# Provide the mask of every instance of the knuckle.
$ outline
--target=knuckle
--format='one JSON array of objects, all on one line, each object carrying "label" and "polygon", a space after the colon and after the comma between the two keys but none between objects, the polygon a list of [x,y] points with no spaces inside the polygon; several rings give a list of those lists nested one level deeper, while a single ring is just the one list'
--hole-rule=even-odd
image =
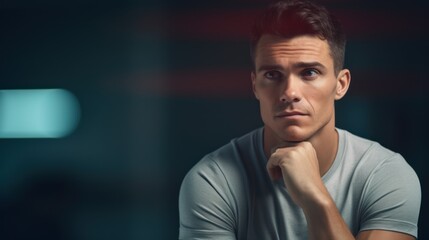
[{"label": "knuckle", "polygon": [[312,146],[310,142],[303,142],[303,147],[306,148],[311,148]]},{"label": "knuckle", "polygon": [[292,159],[296,158],[299,154],[299,149],[294,149],[292,150],[287,153],[287,157],[290,159]]}]

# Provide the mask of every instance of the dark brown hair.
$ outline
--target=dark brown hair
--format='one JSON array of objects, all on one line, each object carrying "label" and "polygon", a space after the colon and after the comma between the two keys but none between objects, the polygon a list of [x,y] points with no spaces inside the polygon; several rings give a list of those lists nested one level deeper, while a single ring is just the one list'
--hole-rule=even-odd
[{"label": "dark brown hair", "polygon": [[282,1],[271,4],[255,22],[251,34],[251,57],[254,64],[255,54],[257,45],[262,35],[269,34],[289,38],[304,35],[312,35],[317,36],[323,40],[327,40],[334,63],[334,69],[337,74],[343,67],[345,50],[346,38],[341,25],[335,17],[327,11],[325,7],[306,0],[292,0],[288,1]]}]

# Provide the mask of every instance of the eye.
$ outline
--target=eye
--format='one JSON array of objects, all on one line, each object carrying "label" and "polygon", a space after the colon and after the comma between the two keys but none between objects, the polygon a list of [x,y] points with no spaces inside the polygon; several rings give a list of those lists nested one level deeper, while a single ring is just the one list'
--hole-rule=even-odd
[{"label": "eye", "polygon": [[273,70],[271,71],[266,71],[268,72],[264,73],[264,77],[270,80],[280,80],[282,76],[282,75],[279,71]]},{"label": "eye", "polygon": [[302,71],[301,75],[304,79],[308,80],[312,80],[316,78],[320,75],[320,71],[319,71],[316,69],[304,69],[306,70]]}]

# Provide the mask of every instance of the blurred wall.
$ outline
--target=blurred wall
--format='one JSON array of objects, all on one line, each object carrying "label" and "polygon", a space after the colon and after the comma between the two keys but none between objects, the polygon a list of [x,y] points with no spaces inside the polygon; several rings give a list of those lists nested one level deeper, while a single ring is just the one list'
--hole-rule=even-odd
[{"label": "blurred wall", "polygon": [[[251,92],[248,44],[249,27],[254,16],[267,2],[262,0],[206,1],[101,1],[22,1],[3,0],[0,4],[0,89],[39,89],[60,88],[68,90],[76,96],[80,107],[80,121],[75,131],[66,137],[54,139],[0,139],[0,239],[176,239],[178,232],[177,198],[181,181],[185,174],[202,156],[226,143],[231,139],[261,126],[258,105]],[[338,127],[372,139],[402,154],[419,175],[423,192],[423,203],[420,220],[420,239],[429,238],[429,231],[423,227],[428,218],[426,186],[429,182],[425,158],[429,117],[426,68],[428,54],[428,4],[424,0],[394,1],[323,0],[325,4],[341,19],[348,36],[346,67],[352,71],[352,83],[348,95],[337,104]]]}]

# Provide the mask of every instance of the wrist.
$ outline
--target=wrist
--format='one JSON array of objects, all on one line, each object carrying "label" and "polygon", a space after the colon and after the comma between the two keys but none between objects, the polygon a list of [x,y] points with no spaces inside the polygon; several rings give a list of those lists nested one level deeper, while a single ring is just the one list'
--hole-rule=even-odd
[{"label": "wrist", "polygon": [[319,215],[324,213],[325,212],[329,212],[329,209],[335,208],[336,210],[336,206],[334,202],[330,196],[328,192],[327,194],[318,194],[318,195],[311,198],[308,198],[304,200],[302,206],[301,206],[305,214],[305,215],[310,214],[315,214]]}]

